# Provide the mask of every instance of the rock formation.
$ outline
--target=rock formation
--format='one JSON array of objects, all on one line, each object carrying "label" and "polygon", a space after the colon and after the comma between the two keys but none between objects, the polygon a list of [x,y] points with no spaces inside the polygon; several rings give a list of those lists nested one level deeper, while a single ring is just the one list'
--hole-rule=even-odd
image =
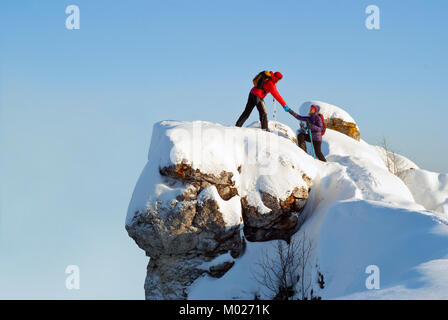
[{"label": "rock formation", "polygon": [[[256,129],[232,128],[233,137],[231,141],[218,136],[213,137],[205,132],[195,137],[184,133],[193,130],[195,123],[183,123],[163,122],[155,126],[148,162],[136,186],[129,208],[126,224],[127,232],[146,253],[150,257],[145,284],[145,295],[147,299],[185,299],[188,295],[188,286],[204,273],[214,277],[221,277],[237,262],[236,258],[243,255],[246,241],[265,241],[275,239],[289,239],[297,227],[300,214],[306,203],[314,174],[313,160],[292,142],[279,136]],[[267,161],[250,161],[250,151],[243,157],[236,151],[239,144],[243,147],[265,145],[259,152],[267,157]],[[182,148],[188,143],[201,143],[201,151],[206,154],[197,165],[191,159],[193,154]],[[226,129],[208,124],[203,125],[218,131]],[[260,137],[273,140],[267,144],[260,142]],[[270,166],[268,172],[261,167],[264,162]],[[202,141],[189,141],[192,139],[202,139]]]},{"label": "rock formation", "polygon": [[356,124],[352,122],[347,122],[342,119],[338,118],[325,118],[325,122],[328,129],[332,129],[342,133],[358,141],[360,141],[360,133],[358,128]]}]

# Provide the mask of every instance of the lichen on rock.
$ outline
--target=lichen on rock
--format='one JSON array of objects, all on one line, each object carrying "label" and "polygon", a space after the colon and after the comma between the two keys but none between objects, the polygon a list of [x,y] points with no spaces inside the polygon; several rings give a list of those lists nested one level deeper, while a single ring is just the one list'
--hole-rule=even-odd
[{"label": "lichen on rock", "polygon": [[360,133],[358,128],[356,124],[351,122],[347,122],[339,118],[326,118],[325,121],[327,128],[328,129],[332,129],[342,133],[358,141],[360,141]]}]

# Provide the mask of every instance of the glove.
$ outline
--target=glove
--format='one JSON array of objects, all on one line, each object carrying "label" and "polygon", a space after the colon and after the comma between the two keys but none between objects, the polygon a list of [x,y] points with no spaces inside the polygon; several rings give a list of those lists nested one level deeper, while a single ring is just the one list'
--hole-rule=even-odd
[{"label": "glove", "polygon": [[286,105],[283,107],[286,112],[289,112],[287,111],[292,110],[287,106],[289,105]]}]

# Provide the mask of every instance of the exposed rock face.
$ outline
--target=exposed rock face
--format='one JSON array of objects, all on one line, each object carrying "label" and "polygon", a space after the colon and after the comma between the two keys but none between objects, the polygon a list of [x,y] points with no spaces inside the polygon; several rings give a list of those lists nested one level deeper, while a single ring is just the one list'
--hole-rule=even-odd
[{"label": "exposed rock face", "polygon": [[205,174],[201,173],[199,169],[193,170],[190,165],[183,163],[164,168],[160,170],[161,175],[168,176],[179,179],[182,179],[184,182],[189,183],[193,186],[198,189],[202,189],[214,185],[217,189],[219,194],[223,200],[229,200],[238,193],[236,188],[234,186],[235,184],[232,180],[233,174],[228,172],[221,172],[219,176],[215,176],[210,174]]},{"label": "exposed rock face", "polygon": [[[263,203],[272,211],[267,214],[260,213],[257,208],[248,204],[246,196],[240,200],[233,182],[231,173],[222,172],[219,177],[202,173],[185,164],[164,168],[159,171],[166,179],[167,184],[173,185],[180,183],[185,184],[185,192],[168,203],[161,201],[155,203],[145,211],[136,213],[131,224],[126,226],[128,233],[145,252],[151,258],[147,268],[147,277],[145,283],[145,294],[147,299],[184,299],[188,296],[186,288],[201,275],[206,273],[214,277],[220,277],[233,266],[234,261],[213,265],[207,270],[199,268],[201,264],[227,252],[235,259],[244,252],[246,238],[250,241],[266,241],[274,239],[288,240],[297,228],[298,218],[292,213],[299,213],[305,205],[308,197],[309,188],[296,188],[286,200],[280,200],[267,193],[262,193]],[[244,219],[244,237],[241,231],[242,225],[227,227],[218,201],[202,191],[215,187],[218,194],[223,200],[229,200],[235,197],[241,202],[242,219]],[[310,187],[312,180],[303,173],[304,179]]]},{"label": "exposed rock face", "polygon": [[242,198],[242,203],[244,223],[244,234],[249,241],[266,241],[276,239],[281,239],[289,241],[290,237],[296,230],[298,219],[295,214],[301,212],[305,205],[312,182],[305,174],[304,177],[308,184],[308,188],[303,187],[294,189],[290,196],[284,200],[280,200],[262,191],[262,201],[271,211],[267,214],[262,214],[254,207],[249,204],[246,198]]},{"label": "exposed rock face", "polygon": [[[294,131],[289,127],[279,122],[275,121],[269,121],[268,124],[269,130],[273,133],[277,135],[281,136],[290,140],[296,144],[298,143],[297,137]],[[249,125],[248,127],[253,128],[261,128],[261,125],[259,121],[258,121]]]},{"label": "exposed rock face", "polygon": [[[265,241],[275,239],[288,239],[297,230],[298,218],[306,203],[312,182],[312,178],[301,169],[302,158],[312,161],[304,152],[282,137],[263,132],[259,129],[245,129],[246,136],[242,135],[240,142],[250,145],[250,138],[258,142],[260,137],[252,134],[251,130],[278,139],[279,150],[284,150],[281,157],[274,157],[276,150],[261,151],[268,156],[267,164],[278,163],[273,172],[263,173],[261,163],[252,160],[246,164],[238,162],[231,170],[202,171],[185,158],[165,166],[150,160],[144,170],[137,185],[129,208],[140,208],[128,214],[126,229],[128,233],[150,258],[145,283],[145,298],[150,299],[186,299],[188,295],[188,286],[204,274],[213,277],[221,277],[237,263],[237,258],[244,254],[246,241]],[[225,152],[214,160],[209,151],[204,159],[206,168],[210,161],[214,167],[217,161],[229,155]],[[160,142],[163,137],[160,133],[153,133],[152,147],[157,142],[159,148],[166,142]],[[210,142],[210,147],[203,142],[201,150],[222,151]],[[158,157],[161,149],[149,151]],[[185,155],[184,151],[179,149],[179,154]],[[180,146],[184,146],[180,142],[176,142]],[[137,207],[132,203],[140,203]]]},{"label": "exposed rock face", "polygon": [[[179,165],[180,166],[164,168],[160,171],[166,178],[167,183],[172,185],[180,182],[185,185],[185,192],[169,203],[161,201],[155,203],[145,211],[136,214],[131,224],[126,227],[128,233],[145,252],[151,258],[147,270],[147,278],[145,282],[145,291],[147,299],[184,299],[187,295],[185,288],[206,271],[196,268],[205,261],[209,261],[221,254],[228,252],[235,258],[241,255],[244,249],[245,241],[240,231],[241,226],[227,227],[217,199],[209,196],[206,191],[216,186],[224,197],[230,199],[232,194],[236,192],[232,187],[231,174],[223,173],[218,177],[203,174],[193,170],[189,166]],[[214,269],[208,271],[211,276],[223,275],[215,269],[220,267],[213,265]]]},{"label": "exposed rock face", "polygon": [[341,119],[337,118],[326,118],[325,121],[327,128],[330,129],[335,130],[344,134],[358,141],[360,141],[360,133],[358,128],[356,124],[351,122],[347,122]]}]

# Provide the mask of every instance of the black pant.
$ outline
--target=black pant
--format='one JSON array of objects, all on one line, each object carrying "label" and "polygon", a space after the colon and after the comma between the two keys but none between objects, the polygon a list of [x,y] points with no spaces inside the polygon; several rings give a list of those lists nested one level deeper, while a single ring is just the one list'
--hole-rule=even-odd
[{"label": "black pant", "polygon": [[[299,146],[301,148],[306,152],[307,152],[306,145],[305,141],[311,142],[309,134],[307,134],[303,132],[299,133],[297,137]],[[321,146],[322,142],[320,141],[314,141],[313,139],[313,145],[315,153],[318,159],[324,162],[327,162],[323,154],[322,155]]]},{"label": "black pant", "polygon": [[250,115],[254,107],[256,106],[258,110],[262,129],[268,131],[268,124],[267,113],[265,105],[264,100],[257,96],[251,93],[250,92],[248,99],[245,110],[244,111],[239,118],[236,124],[236,126],[241,127],[248,118]]}]

